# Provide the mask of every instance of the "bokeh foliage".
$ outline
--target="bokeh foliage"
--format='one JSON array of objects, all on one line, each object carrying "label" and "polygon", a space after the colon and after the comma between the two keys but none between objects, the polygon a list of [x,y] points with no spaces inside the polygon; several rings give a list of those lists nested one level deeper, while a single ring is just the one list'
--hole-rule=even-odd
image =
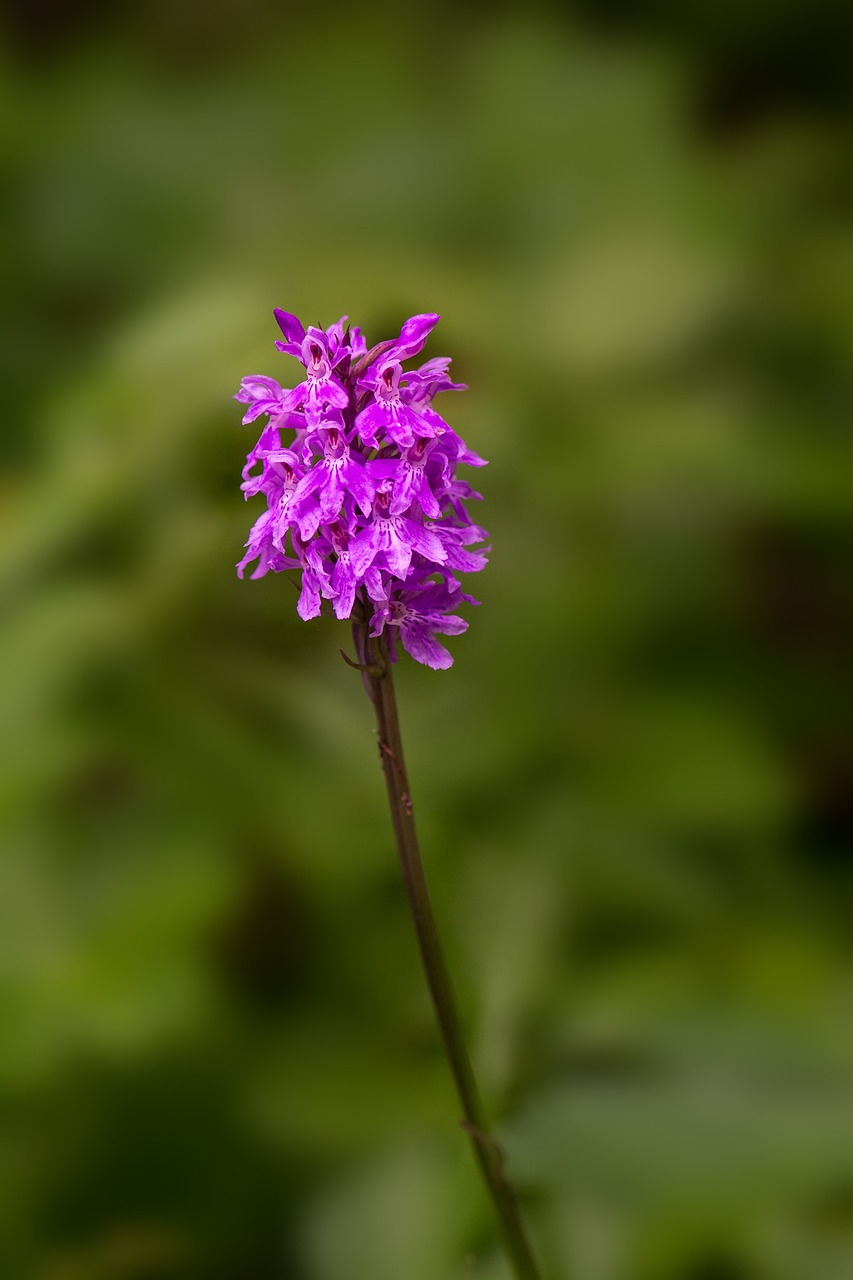
[{"label": "bokeh foliage", "polygon": [[282,13],[261,1],[46,8],[18,1],[6,10],[2,84],[7,401],[0,543],[2,735],[0,910],[0,1274],[19,1280],[501,1280],[506,1276],[438,1049],[397,877],[367,705],[357,677],[339,660],[340,624],[299,624],[285,578],[239,584],[232,573],[253,515],[236,486],[252,433],[229,398],[246,372],[287,374],[272,346],[274,305],[326,325],[346,311],[377,341],[417,310],[444,316],[426,354],[448,353],[471,390],[447,407],[458,430],[492,462],[480,482],[495,551],[451,673],[400,666],[399,683],[423,844],[483,1083],[521,1187],[547,1275],[585,1280],[836,1280],[853,1272],[853,1150],[847,669],[851,618],[849,436],[853,339],[848,20],[832,5],[577,5],[570,16],[544,6]]}]

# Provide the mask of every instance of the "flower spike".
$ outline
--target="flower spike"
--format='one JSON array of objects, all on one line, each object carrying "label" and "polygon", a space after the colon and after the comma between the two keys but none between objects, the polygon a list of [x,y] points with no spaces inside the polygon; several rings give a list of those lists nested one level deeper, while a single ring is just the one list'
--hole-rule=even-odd
[{"label": "flower spike", "polygon": [[241,483],[245,498],[263,493],[268,507],[253,526],[238,573],[256,561],[252,578],[296,568],[303,573],[297,609],[304,620],[328,609],[339,618],[369,618],[374,639],[384,634],[390,655],[395,659],[397,638],[415,660],[439,670],[452,664],[452,657],[436,636],[460,634],[468,625],[455,611],[459,603],[477,603],[462,591],[453,572],[476,572],[486,564],[484,551],[468,548],[488,537],[467,512],[466,501],[480,497],[456,472],[458,464],[484,465],[431,405],[436,394],[465,387],[450,380],[448,357],[435,357],[412,369],[404,365],[421,353],[440,316],[424,312],[405,320],[398,337],[368,347],[362,333],[343,317],[326,329],[304,325],[295,315],[278,308],[273,314],[283,337],[275,347],[301,362],[307,376],[290,390],[264,374],[244,378],[235,398],[246,407],[244,422],[266,419],[260,438],[248,456]]}]

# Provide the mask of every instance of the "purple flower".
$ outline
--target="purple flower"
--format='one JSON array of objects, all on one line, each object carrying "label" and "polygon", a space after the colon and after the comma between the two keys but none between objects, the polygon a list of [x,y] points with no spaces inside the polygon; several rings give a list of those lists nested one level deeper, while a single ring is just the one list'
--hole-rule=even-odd
[{"label": "purple flower", "polygon": [[350,554],[357,572],[362,573],[375,563],[398,579],[406,579],[413,553],[417,551],[435,566],[442,565],[447,557],[439,538],[416,519],[390,513],[391,483],[384,479],[376,489],[372,520],[355,537],[350,548]]},{"label": "purple flower", "polygon": [[397,458],[378,459],[368,464],[375,481],[386,480],[391,481],[389,510],[392,515],[399,515],[408,511],[416,504],[427,515],[437,519],[441,516],[441,504],[439,499],[447,486],[440,477],[434,487],[430,485],[426,473],[426,463],[435,441],[420,437]]},{"label": "purple flower", "polygon": [[284,395],[282,403],[286,409],[303,410],[310,425],[319,424],[327,407],[342,409],[348,402],[347,393],[340,380],[332,371],[332,364],[326,344],[326,336],[316,330],[311,330],[302,342],[301,358],[307,372],[307,378],[295,388]]},{"label": "purple flower", "polygon": [[380,570],[372,566],[362,572],[357,571],[350,552],[351,535],[347,527],[339,522],[329,527],[328,538],[335,560],[332,568],[330,581],[333,597],[333,610],[340,620],[351,616],[357,590],[363,584],[372,600],[383,601],[385,597]]},{"label": "purple flower", "polygon": [[334,520],[340,512],[347,495],[351,495],[365,516],[370,513],[374,492],[374,485],[363,463],[352,455],[345,437],[343,423],[327,419],[317,431],[323,449],[323,458],[299,481],[291,505],[291,514],[298,524],[301,538],[307,539],[313,536],[320,524]]},{"label": "purple flower", "polygon": [[472,520],[465,503],[478,497],[456,467],[485,465],[431,406],[436,394],[465,387],[450,380],[448,357],[434,357],[412,370],[404,364],[421,352],[439,317],[430,312],[407,319],[398,337],[368,349],[364,336],[343,317],[328,328],[306,327],[292,314],[276,309],[275,317],[283,336],[276,348],[300,361],[307,376],[290,390],[264,374],[244,378],[235,399],[247,406],[244,422],[267,418],[259,439],[247,458],[241,485],[246,498],[261,494],[268,505],[251,530],[237,574],[256,561],[252,578],[296,568],[302,575],[297,609],[303,620],[315,617],[326,607],[339,618],[371,619],[374,636],[386,634],[390,656],[396,661],[396,637],[415,660],[436,668],[448,667],[453,658],[436,636],[460,634],[468,625],[455,611],[460,604],[478,603],[461,589],[456,573],[479,571],[487,562],[481,544],[489,535]]},{"label": "purple flower", "polygon": [[253,526],[246,544],[247,552],[237,566],[238,576],[242,578],[245,567],[257,559],[258,563],[250,577],[259,578],[271,569],[277,572],[298,566],[299,562],[285,555],[280,549],[275,540],[275,510],[267,509]]},{"label": "purple flower", "polygon": [[274,379],[261,375],[254,375],[242,379],[241,390],[235,395],[235,399],[250,406],[243,418],[243,423],[247,424],[262,414],[279,414],[283,412],[283,400],[285,393]]},{"label": "purple flower", "polygon": [[[457,635],[468,629],[468,622],[452,612],[460,602],[479,603],[472,598],[444,582],[421,585],[409,590],[402,590],[376,611],[371,619],[372,625],[371,635],[378,636],[387,628],[398,628],[404,648],[416,660],[435,669],[445,669],[452,665],[453,659],[450,653],[436,638],[436,634]],[[388,642],[393,646],[393,632]]]},{"label": "purple flower", "polygon": [[410,447],[416,435],[433,436],[444,431],[447,425],[432,410],[419,416],[406,402],[405,389],[409,378],[418,376],[412,373],[403,374],[402,362],[422,349],[431,330],[439,320],[438,315],[430,313],[413,317],[405,323],[397,340],[358,380],[358,387],[373,394],[373,401],[357,416],[356,425],[363,440],[367,443],[376,444],[377,438],[385,434],[401,448]]},{"label": "purple flower", "polygon": [[430,406],[435,395],[442,391],[451,390],[467,390],[466,384],[452,382],[446,370],[451,361],[447,358],[439,357],[426,362],[419,369],[408,373],[403,394],[404,402],[418,412]]}]

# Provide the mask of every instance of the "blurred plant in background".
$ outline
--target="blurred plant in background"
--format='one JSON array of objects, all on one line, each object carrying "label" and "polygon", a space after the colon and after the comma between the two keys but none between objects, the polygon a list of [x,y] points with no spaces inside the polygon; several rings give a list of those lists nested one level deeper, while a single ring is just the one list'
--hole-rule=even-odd
[{"label": "blurred plant in background", "polygon": [[300,623],[282,581],[235,582],[246,511],[233,482],[246,450],[228,398],[247,368],[264,367],[274,305],[313,321],[350,310],[372,332],[396,332],[407,315],[435,309],[466,393],[458,428],[492,460],[484,518],[501,553],[477,586],[489,617],[467,636],[464,672],[408,671],[403,697],[422,836],[488,1099],[527,1194],[546,1273],[592,1280],[832,1280],[853,1270],[848,691],[851,606],[848,456],[853,328],[849,15],[836,5],[591,5],[429,9],[371,21],[351,10],[283,16],[264,3],[6,6],[2,60],[7,409],[2,490],[2,862],[0,866],[0,1272],[17,1280],[425,1280],[505,1276],[467,1153],[447,1130],[455,1106],[432,1033],[370,751],[370,708],[316,637],[334,622]]}]

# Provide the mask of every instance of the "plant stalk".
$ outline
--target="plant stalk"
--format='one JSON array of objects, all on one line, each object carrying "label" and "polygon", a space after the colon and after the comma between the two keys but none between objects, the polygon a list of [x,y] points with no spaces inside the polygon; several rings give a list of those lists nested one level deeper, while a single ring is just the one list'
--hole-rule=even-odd
[{"label": "plant stalk", "polygon": [[529,1245],[515,1194],[505,1174],[503,1152],[490,1134],[484,1108],[465,1044],[453,988],[436,927],[419,850],[410,791],[405,765],[392,673],[384,637],[370,638],[368,625],[358,621],[352,626],[363,682],[375,709],[381,761],[402,874],[436,1018],[463,1112],[462,1124],[469,1136],[478,1163],[496,1209],[505,1247],[518,1280],[541,1280]]}]

